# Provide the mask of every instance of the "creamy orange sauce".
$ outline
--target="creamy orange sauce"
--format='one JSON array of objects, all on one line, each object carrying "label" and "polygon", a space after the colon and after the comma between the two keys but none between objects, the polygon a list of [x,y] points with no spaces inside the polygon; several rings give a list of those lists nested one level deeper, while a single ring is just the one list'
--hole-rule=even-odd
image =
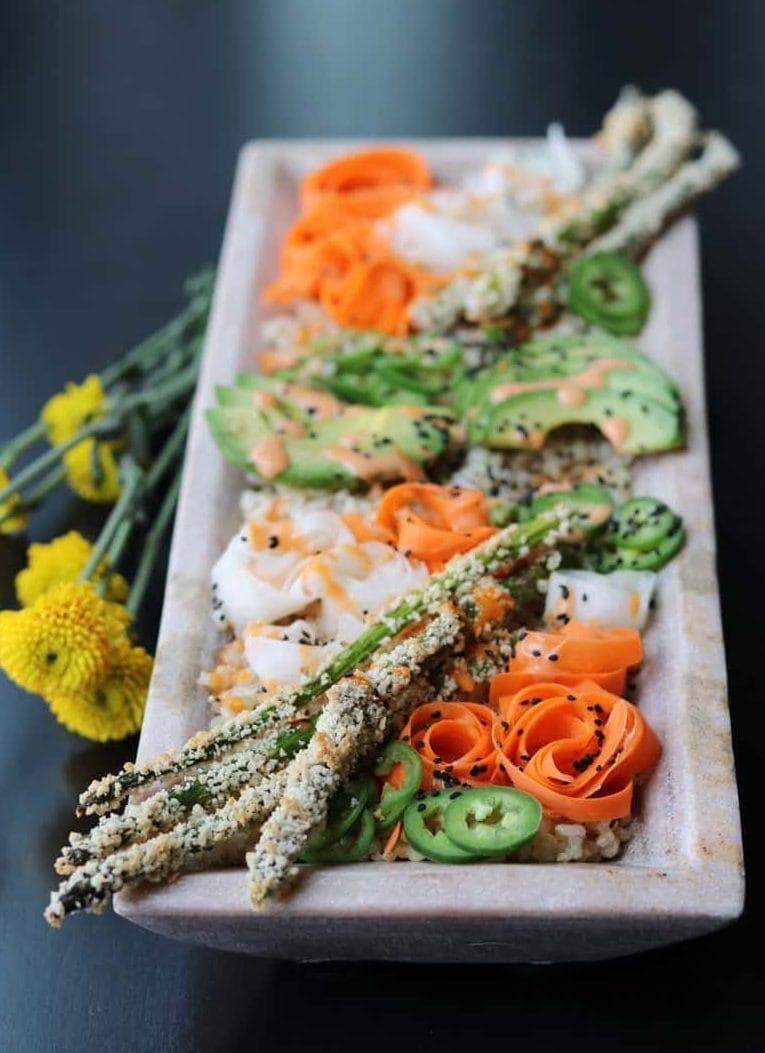
[{"label": "creamy orange sauce", "polygon": [[291,368],[297,364],[299,357],[298,351],[291,349],[267,349],[260,352],[258,359],[258,366],[263,373],[269,374],[277,371],[283,369]]},{"label": "creamy orange sauce", "polygon": [[586,390],[582,387],[575,385],[561,385],[558,389],[557,393],[559,401],[565,405],[576,406],[581,406],[586,402],[587,398]]},{"label": "creamy orange sauce", "polygon": [[250,460],[259,474],[266,479],[271,479],[278,475],[288,467],[290,462],[283,440],[278,435],[269,435],[256,444],[250,452]]},{"label": "creamy orange sauce", "polygon": [[285,416],[280,419],[276,429],[276,434],[283,434],[292,437],[299,438],[304,436],[306,431],[305,426],[300,422]]},{"label": "creamy orange sauce", "polygon": [[588,518],[593,525],[597,525],[606,522],[610,517],[612,513],[612,507],[608,504],[604,503],[599,505],[595,505],[591,507],[588,513]]},{"label": "creamy orange sauce", "polygon": [[307,412],[311,412],[315,419],[324,419],[344,414],[345,404],[329,393],[301,387],[290,383],[284,383],[283,388],[284,394]]},{"label": "creamy orange sauce", "polygon": [[327,597],[344,610],[353,612],[357,610],[356,605],[343,587],[334,578],[330,569],[321,557],[317,557],[308,562],[304,572],[314,572],[321,580]]},{"label": "creamy orange sauce", "polygon": [[[267,518],[261,521],[249,523],[248,527],[250,546],[253,550],[258,551],[273,549],[277,555],[287,552],[296,554],[300,556],[306,556],[315,553],[315,545],[311,539],[301,535],[295,531],[294,524],[289,518],[277,519]],[[260,576],[266,578],[268,569],[262,566],[259,571]],[[271,542],[275,537],[277,544]],[[282,572],[276,570],[277,575]]]},{"label": "creamy orange sauce", "polygon": [[607,358],[590,363],[580,373],[564,378],[551,378],[546,380],[509,382],[497,385],[492,390],[490,396],[491,402],[495,404],[515,395],[540,390],[556,390],[560,402],[570,405],[582,405],[586,399],[586,389],[606,387],[609,374],[616,369],[636,370],[635,364],[629,360],[617,358]]},{"label": "creamy orange sauce", "polygon": [[629,613],[631,618],[636,618],[640,609],[640,595],[637,591],[633,591],[630,593],[629,604]]},{"label": "creamy orange sauce", "polygon": [[541,496],[550,493],[562,491],[568,492],[574,489],[573,483],[568,479],[564,479],[560,481],[551,480],[544,483],[537,489],[537,494]]},{"label": "creamy orange sauce", "polygon": [[325,450],[325,456],[341,465],[358,478],[365,481],[374,478],[382,478],[386,479],[402,477],[407,481],[425,481],[425,475],[420,465],[396,451],[371,454],[360,453],[341,445]]},{"label": "creamy orange sauce", "polygon": [[630,424],[626,419],[619,417],[613,417],[604,421],[600,426],[600,430],[611,443],[618,449],[628,437],[630,430]]},{"label": "creamy orange sauce", "polygon": [[258,409],[265,410],[269,410],[278,408],[278,400],[272,393],[255,389],[252,393],[252,401]]}]

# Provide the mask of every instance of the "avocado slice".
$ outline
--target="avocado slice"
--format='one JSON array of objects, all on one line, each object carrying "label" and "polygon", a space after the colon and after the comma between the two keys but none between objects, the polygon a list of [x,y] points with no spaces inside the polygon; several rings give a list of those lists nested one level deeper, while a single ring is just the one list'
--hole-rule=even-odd
[{"label": "avocado slice", "polygon": [[637,454],[675,448],[682,444],[683,439],[679,413],[650,397],[630,390],[617,391],[606,388],[589,388],[580,405],[566,404],[560,400],[556,389],[533,390],[514,395],[497,404],[486,403],[468,424],[471,441],[487,446],[501,448],[539,448],[551,430],[568,424],[590,424],[599,428],[617,450],[624,453]]},{"label": "avocado slice", "polygon": [[618,359],[629,364],[622,368],[611,368],[603,379],[607,388],[645,395],[676,412],[680,411],[680,398],[675,384],[644,355],[625,341],[606,334],[590,333],[586,335],[551,336],[528,343],[504,355],[493,367],[458,385],[455,400],[458,411],[465,415],[492,399],[492,395],[502,384],[547,382],[564,385],[566,380],[594,367],[599,360]]},{"label": "avocado slice", "polygon": [[227,460],[246,471],[258,475],[252,452],[266,439],[276,437],[286,457],[287,466],[269,480],[299,487],[327,489],[357,489],[369,482],[402,477],[407,460],[423,464],[445,452],[452,439],[450,415],[414,406],[398,406],[381,409],[349,408],[339,416],[307,419],[302,434],[294,434],[292,429],[285,430],[285,414],[279,409],[259,409],[245,391],[224,388],[219,391],[220,406],[207,411],[208,422],[216,442]]}]

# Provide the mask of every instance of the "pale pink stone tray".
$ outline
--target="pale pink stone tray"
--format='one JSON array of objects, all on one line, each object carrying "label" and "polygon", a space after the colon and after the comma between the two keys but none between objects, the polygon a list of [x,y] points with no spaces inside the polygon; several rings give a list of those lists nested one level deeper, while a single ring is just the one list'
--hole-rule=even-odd
[{"label": "pale pink stone tray", "polygon": [[[683,554],[661,573],[658,613],[646,639],[647,661],[640,675],[640,704],[664,742],[664,758],[640,798],[638,834],[621,861],[611,864],[493,864],[451,867],[445,865],[368,863],[309,872],[291,897],[259,914],[249,908],[244,868],[188,874],[172,884],[122,893],[115,898],[118,913],[144,927],[186,941],[265,956],[307,959],[384,959],[440,961],[551,961],[604,959],[681,940],[719,928],[741,914],[744,889],[740,824],[731,742],[717,585],[703,380],[698,248],[695,221],[686,217],[652,251],[646,271],[654,293],[654,309],[639,344],[679,382],[687,412],[688,450],[642,461],[635,472],[636,491],[665,498],[684,515],[689,539]],[[249,144],[240,155],[189,443],[155,667],[139,751],[141,759],[180,743],[210,720],[206,700],[196,681],[211,656],[217,637],[208,611],[210,568],[238,523],[242,475],[225,464],[209,436],[202,410],[213,403],[214,384],[230,382],[238,369],[252,368],[260,313],[259,290],[274,274],[281,235],[296,209],[296,179],[323,159],[356,143],[294,141]],[[412,144],[426,155],[439,176],[450,179],[501,145],[491,140],[424,140]]]}]

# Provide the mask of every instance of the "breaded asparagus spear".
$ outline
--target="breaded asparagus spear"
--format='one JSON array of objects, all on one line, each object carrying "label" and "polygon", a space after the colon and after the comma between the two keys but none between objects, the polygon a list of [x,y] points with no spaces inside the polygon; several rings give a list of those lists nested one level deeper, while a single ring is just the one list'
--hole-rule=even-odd
[{"label": "breaded asparagus spear", "polygon": [[448,648],[456,651],[464,616],[455,608],[447,606],[431,620],[419,636],[404,640],[397,647],[397,661],[389,664],[383,676],[358,673],[331,688],[318,719],[315,733],[308,746],[291,761],[286,770],[286,781],[282,798],[264,825],[254,850],[247,855],[252,901],[258,907],[297,874],[296,863],[314,830],[325,820],[330,799],[352,773],[403,719],[411,707],[405,690],[414,671],[419,672],[426,657]]},{"label": "breaded asparagus spear", "polygon": [[[181,869],[192,856],[209,850],[256,823],[262,822],[277,805],[287,784],[289,767],[273,773],[256,785],[246,787],[237,799],[231,798],[210,814],[197,804],[186,819],[168,831],[99,858],[92,858],[72,871],[52,894],[45,918],[53,925],[58,926],[67,914],[80,910],[101,911],[113,893],[141,880],[160,881]],[[369,729],[371,738],[355,737],[355,752],[344,754],[347,764],[358,763],[366,756],[366,749],[378,740],[379,707],[388,707],[383,724],[385,728],[396,711],[416,705],[431,689],[426,679],[417,681],[425,673],[429,661],[445,651],[460,651],[464,615],[450,604],[436,614],[422,631],[377,656],[363,673],[365,688],[364,698],[354,692],[359,676],[343,678],[330,692],[335,699],[346,699],[351,696],[360,704],[372,692],[373,704],[367,716],[360,712],[353,722]],[[323,709],[312,741],[321,740]]]},{"label": "breaded asparagus spear", "polygon": [[[585,191],[581,204],[574,212],[554,213],[541,222],[538,237],[488,253],[478,274],[458,277],[432,297],[417,301],[412,307],[412,320],[418,328],[441,331],[452,326],[462,317],[472,321],[483,321],[508,315],[528,295],[527,284],[536,285],[540,271],[551,278],[562,268],[566,260],[599,234],[613,225],[632,202],[650,193],[673,174],[692,148],[696,134],[696,111],[678,92],[665,91],[647,101],[652,136],[627,169],[614,171],[594,181]],[[608,133],[611,153],[619,152],[615,136],[622,134],[624,154],[635,147],[635,128],[632,122],[617,122]]]},{"label": "breaded asparagus spear", "polygon": [[140,842],[172,828],[189,817],[197,805],[209,812],[223,806],[232,795],[261,781],[283,766],[294,753],[305,745],[313,732],[313,724],[309,720],[305,725],[275,730],[257,740],[255,744],[246,743],[208,767],[196,769],[171,788],[162,788],[143,801],[128,804],[122,813],[102,816],[98,824],[86,835],[70,833],[70,844],[63,848],[54,868],[60,874],[68,874],[91,859],[105,857],[129,844]]},{"label": "breaded asparagus spear", "polygon": [[739,167],[741,158],[730,142],[720,132],[711,132],[704,135],[702,152],[697,158],[682,165],[674,175],[650,195],[636,202],[625,211],[619,223],[606,234],[591,243],[585,252],[620,251],[637,258],[645,251],[674,216],[699,196],[715,187]]},{"label": "breaded asparagus spear", "polygon": [[[186,819],[198,804],[208,813],[224,805],[231,795],[266,778],[285,764],[313,735],[316,719],[315,715],[299,725],[274,730],[263,736],[238,745],[231,753],[207,767],[196,769],[171,788],[162,788],[143,801],[128,804],[123,813],[102,816],[98,824],[87,834],[73,833],[56,863],[57,872],[65,876],[92,859],[103,858],[130,844],[140,842],[167,831]],[[492,636],[491,654],[482,652],[479,661],[466,654],[464,658],[450,654],[442,672],[430,675],[425,694],[436,692],[442,698],[450,697],[458,688],[452,674],[456,662],[466,670],[480,664],[479,680],[503,669],[511,642],[507,620],[522,623],[517,614],[528,606],[528,595],[537,593],[535,585],[544,568],[533,563],[519,574],[500,582],[489,576],[479,581],[473,593],[463,599],[461,607],[476,643]],[[491,619],[482,617],[482,604],[491,595]]]}]

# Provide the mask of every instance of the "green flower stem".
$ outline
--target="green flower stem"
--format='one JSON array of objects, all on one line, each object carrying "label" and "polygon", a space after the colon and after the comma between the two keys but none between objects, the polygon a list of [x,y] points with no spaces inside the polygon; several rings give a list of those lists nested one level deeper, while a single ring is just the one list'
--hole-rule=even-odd
[{"label": "green flower stem", "polygon": [[66,442],[49,449],[10,480],[7,486],[0,491],[0,504],[23,489],[27,485],[59,462],[69,450],[87,438],[113,432],[120,427],[129,413],[143,406],[163,406],[182,395],[190,393],[196,385],[197,367],[196,361],[179,375],[166,384],[135,396],[127,396],[109,405],[109,415],[91,423],[82,428]]},{"label": "green flower stem", "polygon": [[66,471],[63,467],[59,466],[50,473],[38,486],[23,497],[23,505],[27,511],[31,511],[38,507],[50,493],[65,481],[66,477]]},{"label": "green flower stem", "polygon": [[24,496],[19,504],[0,515],[0,529],[4,523],[20,513],[29,513],[39,506],[45,498],[65,480],[66,476],[65,470],[59,467],[50,473],[38,487]]},{"label": "green flower stem", "polygon": [[[192,298],[188,305],[180,314],[98,374],[103,387],[107,389],[132,372],[151,373],[154,367],[159,364],[158,377],[167,376],[167,360],[174,350],[181,352],[175,372],[189,359],[195,359],[201,346],[210,310],[213,284],[213,272],[205,271],[190,280],[188,291]],[[44,422],[38,420],[0,447],[0,467],[7,469],[30,447],[47,436]]]},{"label": "green flower stem", "polygon": [[189,304],[180,314],[147,338],[116,362],[101,372],[100,377],[103,386],[107,388],[126,375],[135,370],[148,373],[155,363],[164,359],[172,348],[177,347],[190,332],[194,333],[199,326],[204,332],[209,314],[212,292],[212,276],[208,280],[204,274],[200,277],[205,280],[197,283],[197,287]]},{"label": "green flower stem", "polygon": [[16,459],[31,446],[45,437],[46,427],[42,421],[37,421],[5,444],[0,451],[0,467],[8,469]]},{"label": "green flower stem", "polygon": [[90,580],[99,566],[124,518],[133,518],[135,513],[133,506],[137,495],[144,485],[143,474],[130,456],[126,456],[121,461],[122,488],[120,494],[109,515],[93,548],[91,555],[82,572],[79,580],[84,581]]},{"label": "green flower stem", "polygon": [[153,385],[164,382],[167,378],[176,376],[190,364],[197,363],[201,355],[201,351],[204,343],[205,329],[184,344],[175,346],[157,365],[147,379]]},{"label": "green flower stem", "polygon": [[137,394],[126,397],[110,406],[110,411],[116,415],[121,416],[125,415],[130,411],[140,407],[150,407],[158,404],[162,406],[190,392],[196,385],[198,373],[198,365],[195,360],[181,372],[167,382],[150,388]]},{"label": "green flower stem", "polygon": [[115,531],[111,542],[105,554],[106,569],[104,574],[99,577],[96,583],[96,590],[102,597],[106,595],[108,589],[112,571],[118,563],[136,525],[136,519],[132,517],[124,518]]},{"label": "green flower stem", "polygon": [[155,520],[144,538],[143,550],[125,606],[130,613],[135,615],[140,607],[166,530],[174,513],[180,488],[181,472],[180,468],[166,493]]},{"label": "green flower stem", "polygon": [[92,437],[113,429],[113,422],[109,419],[104,418],[83,427],[71,438],[64,443],[52,447],[12,478],[6,487],[0,491],[0,504],[15,494],[19,493],[28,484],[59,463],[67,452],[86,438]]},{"label": "green flower stem", "polygon": [[146,490],[151,492],[181,451],[185,442],[190,420],[191,408],[190,403],[182,413],[169,437],[146,474]]}]

